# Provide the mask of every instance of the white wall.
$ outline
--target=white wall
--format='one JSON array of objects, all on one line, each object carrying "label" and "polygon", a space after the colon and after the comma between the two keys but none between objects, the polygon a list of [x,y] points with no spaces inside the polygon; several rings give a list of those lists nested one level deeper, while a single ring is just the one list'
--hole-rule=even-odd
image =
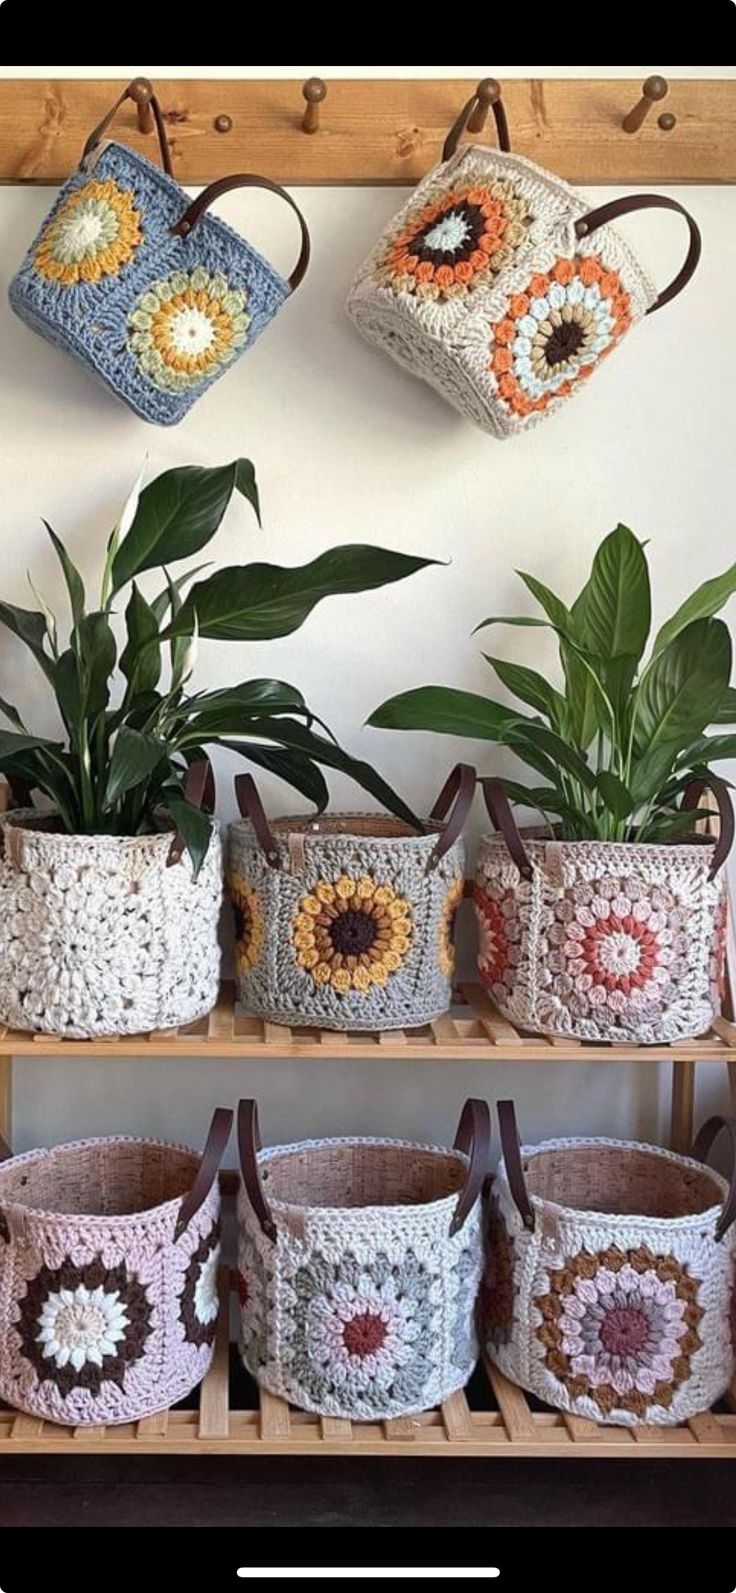
[{"label": "white wall", "polygon": [[[234,504],[214,547],[220,562],[262,558],[297,564],[339,541],[369,541],[451,561],[393,589],[322,605],[298,634],[267,646],[203,644],[199,686],[265,673],[292,679],[353,751],[377,762],[417,807],[427,807],[450,762],[461,753],[487,771],[513,767],[488,746],[360,729],[368,713],[390,693],[432,680],[482,691],[493,683],[470,631],[482,616],[526,605],[513,567],[526,567],[566,595],[581,585],[596,542],[621,518],[650,543],[657,622],[696,584],[734,559],[733,506],[736,496],[732,390],[736,332],[731,312],[736,205],[733,189],[696,187],[675,195],[691,206],[703,232],[703,265],[682,300],[646,321],[565,413],[505,445],[489,440],[354,333],[342,310],[351,275],[404,195],[393,189],[298,190],[314,239],[313,265],[304,286],[253,350],[173,431],[159,430],[136,419],[63,354],[32,335],[7,309],[4,289],[52,199],[49,189],[10,187],[0,190],[2,518],[0,591],[13,602],[27,602],[26,566],[53,603],[61,603],[61,584],[39,517],[49,518],[92,583],[111,522],[145,453],[153,473],[177,463],[218,463],[245,452],[258,467],[265,522],[260,533],[243,503]],[[268,1138],[349,1130],[445,1136],[465,1092],[515,1093],[529,1139],[546,1131],[658,1131],[664,1082],[655,1065],[501,1067],[382,1059],[372,1062],[44,1061],[41,1056],[16,1065],[15,1139],[19,1148],[97,1131],[148,1131],[198,1139],[210,1104],[258,1093]],[[233,194],[220,210],[283,269],[290,269],[295,246],[293,222],[270,197]],[[47,732],[57,727],[43,684],[11,638],[0,637],[0,689]],[[629,220],[625,230],[663,284],[680,264],[685,240],[677,217],[650,214]],[[545,666],[553,658],[544,640],[513,631],[497,633],[496,646],[510,657]],[[222,818],[232,817],[231,763],[219,767]],[[265,791],[274,812],[290,810],[289,792],[275,781]],[[307,75],[314,67],[234,69],[243,75]],[[361,805],[355,788],[335,777],[335,804]],[[590,67],[580,73],[644,76],[649,69]],[[123,80],[136,67],[84,68],[84,72]],[[422,68],[477,79],[487,67]],[[664,68],[668,74],[722,74],[722,68]],[[10,69],[29,75],[72,73],[76,68]],[[500,77],[560,69],[495,68]]]}]

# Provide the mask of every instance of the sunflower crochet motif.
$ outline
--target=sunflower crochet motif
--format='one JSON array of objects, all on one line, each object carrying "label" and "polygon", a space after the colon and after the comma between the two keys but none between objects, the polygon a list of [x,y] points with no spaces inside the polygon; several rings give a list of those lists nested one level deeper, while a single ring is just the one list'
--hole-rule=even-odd
[{"label": "sunflower crochet motif", "polygon": [[228,874],[228,889],[233,908],[235,923],[235,959],[237,973],[243,974],[255,966],[259,959],[263,948],[265,935],[265,922],[263,910],[258,892],[243,876],[236,872]]},{"label": "sunflower crochet motif", "polygon": [[181,390],[197,387],[234,358],[246,340],[250,319],[246,309],[247,297],[244,291],[232,289],[223,273],[211,275],[201,266],[190,272],[174,272],[170,277],[153,282],[139,298],[129,314],[130,346],[141,370],[156,386],[164,389]]},{"label": "sunflower crochet motif", "polygon": [[44,276],[66,287],[81,282],[96,283],[106,276],[117,273],[131,259],[142,239],[140,213],[133,201],[133,195],[108,178],[103,181],[89,181],[70,195],[44,230],[35,257],[36,268]]},{"label": "sunflower crochet motif", "polygon": [[367,992],[372,984],[383,985],[401,968],[411,945],[413,928],[410,904],[389,885],[378,883],[368,875],[354,877],[343,874],[333,881],[320,879],[311,893],[301,898],[292,926],[292,939],[298,966],[308,971],[316,985],[330,985],[339,995],[352,991]]}]

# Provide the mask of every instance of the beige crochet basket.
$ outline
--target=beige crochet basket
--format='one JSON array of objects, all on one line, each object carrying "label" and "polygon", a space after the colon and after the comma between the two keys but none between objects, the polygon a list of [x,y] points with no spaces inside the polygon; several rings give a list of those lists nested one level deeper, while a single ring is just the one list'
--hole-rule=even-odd
[{"label": "beige crochet basket", "polygon": [[736,1122],[716,1117],[703,1125],[689,1157],[644,1144],[601,1139],[562,1139],[520,1148],[513,1103],[498,1103],[503,1158],[494,1182],[488,1220],[488,1265],[482,1296],[482,1330],[489,1356],[506,1376],[553,1407],[600,1422],[630,1426],[640,1423],[675,1425],[709,1408],[727,1389],[734,1371],[734,1258],[736,1254],[736,1174],[728,1181],[702,1164],[719,1130],[728,1129],[736,1169]]}]

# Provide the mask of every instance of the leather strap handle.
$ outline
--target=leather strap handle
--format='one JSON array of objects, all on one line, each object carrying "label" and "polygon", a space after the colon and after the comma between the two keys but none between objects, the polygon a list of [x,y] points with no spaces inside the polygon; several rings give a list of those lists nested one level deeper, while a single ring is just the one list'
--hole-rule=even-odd
[{"label": "leather strap handle", "polygon": [[501,1144],[505,1170],[512,1197],[525,1227],[530,1231],[534,1231],[536,1221],[534,1209],[528,1192],[524,1171],[514,1102],[509,1099],[497,1103]]},{"label": "leather strap handle", "polygon": [[732,1167],[729,1191],[717,1223],[715,1237],[717,1242],[721,1241],[733,1223],[736,1216],[736,1119],[715,1114],[702,1125],[696,1137],[690,1154],[694,1159],[705,1163],[716,1139],[722,1130],[726,1130],[730,1139]]},{"label": "leather strap handle", "polygon": [[236,174],[217,180],[204,189],[188,207],[176,225],[171,228],[172,234],[186,237],[190,235],[200,218],[219,197],[232,190],[244,187],[255,187],[264,189],[275,194],[284,200],[298,217],[301,233],[301,246],[298,261],[288,280],[290,291],[294,292],[301,282],[308,267],[311,250],[310,234],[303,214],[294,200],[284,188],[268,179],[252,174]]},{"label": "leather strap handle", "polygon": [[267,861],[272,868],[278,869],[282,866],[279,845],[270,828],[255,780],[249,773],[243,773],[235,777],[235,787],[236,797],[241,815],[249,821]]},{"label": "leather strap handle", "polygon": [[214,1112],[199,1167],[193,1185],[182,1200],[174,1232],[174,1242],[178,1241],[206,1199],[217,1176],[229,1138],[233,1121],[233,1111],[218,1107]]},{"label": "leather strap handle", "polygon": [[454,1141],[454,1148],[469,1156],[469,1163],[467,1176],[452,1217],[449,1232],[451,1237],[460,1231],[482,1192],[488,1171],[491,1137],[491,1122],[489,1108],[484,1100],[472,1097],[467,1099],[463,1107]]},{"label": "leather strap handle", "polygon": [[474,799],[477,777],[475,769],[470,765],[458,763],[450,773],[429,815],[429,821],[443,822],[449,811],[449,817],[427,861],[427,872],[433,871],[463,833]]},{"label": "leather strap handle", "polygon": [[275,1243],[277,1239],[277,1227],[263,1188],[258,1161],[258,1151],[262,1148],[257,1101],[243,1098],[239,1103],[237,1128],[240,1163],[244,1186],[252,1209],[265,1236]]},{"label": "leather strap handle", "polygon": [[719,818],[719,834],[714,848],[709,875],[712,881],[725,862],[732,848],[736,826],[734,818],[733,804],[726,784],[716,775],[710,774],[706,777],[694,779],[686,788],[680,805],[683,811],[690,811],[696,808],[704,791],[710,790],[716,800]]},{"label": "leather strap handle", "polygon": [[[464,105],[445,138],[442,153],[442,162],[449,160],[456,150],[473,112],[480,103],[477,90]],[[503,153],[509,153],[511,149],[510,134],[505,110],[501,97],[491,104],[495,123],[498,147]]]},{"label": "leather strap handle", "polygon": [[[190,765],[185,776],[183,792],[184,798],[191,806],[211,812],[214,810],[216,798],[215,779],[211,763],[206,759]],[[181,859],[186,844],[181,832],[177,830],[172,841],[167,860],[167,867],[176,865]]]},{"label": "leather strap handle", "polygon": [[509,802],[502,779],[494,777],[481,779],[481,783],[488,813],[494,828],[501,834],[509,852],[522,877],[527,880],[531,880],[533,876],[533,867],[526,850]]},{"label": "leather strap handle", "polygon": [[687,255],[683,265],[672,281],[658,296],[647,312],[649,314],[662,307],[676,297],[687,284],[693,275],[700,259],[702,244],[700,230],[690,213],[678,202],[663,195],[647,193],[636,195],[622,196],[590,211],[575,223],[575,231],[577,238],[587,236],[599,227],[630,213],[649,208],[662,208],[677,212],[685,218],[689,231],[689,245]]},{"label": "leather strap handle", "polygon": [[[137,103],[132,90],[133,84],[128,84],[110,110],[90,133],[83,150],[80,163],[82,166],[97,147],[120,108],[126,100],[130,99]],[[167,175],[173,176],[173,170],[169,142],[159,102],[156,94],[152,93],[149,101],[155,121],[159,142],[163,168]]]},{"label": "leather strap handle", "polygon": [[0,1134],[0,1162],[11,1159],[13,1154],[9,1142]]}]

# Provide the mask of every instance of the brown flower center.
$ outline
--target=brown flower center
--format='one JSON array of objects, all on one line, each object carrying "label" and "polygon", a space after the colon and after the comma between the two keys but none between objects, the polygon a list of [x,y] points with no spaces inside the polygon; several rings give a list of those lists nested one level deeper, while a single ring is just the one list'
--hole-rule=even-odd
[{"label": "brown flower center", "polygon": [[370,951],[376,939],[377,927],[374,919],[371,915],[349,907],[333,919],[330,925],[329,933],[334,950],[344,955],[357,955]]},{"label": "brown flower center", "polygon": [[381,1317],[369,1311],[365,1311],[349,1320],[345,1325],[343,1331],[343,1339],[348,1353],[361,1359],[373,1354],[383,1346],[387,1332],[386,1326]]},{"label": "brown flower center", "polygon": [[548,339],[544,349],[545,360],[549,366],[553,366],[565,363],[576,354],[584,339],[584,333],[582,327],[574,321],[564,322],[553,330]]},{"label": "brown flower center", "polygon": [[614,1309],[607,1314],[600,1327],[600,1340],[607,1352],[618,1356],[636,1354],[643,1348],[649,1334],[649,1323],[644,1312],[634,1307],[620,1307]]}]

